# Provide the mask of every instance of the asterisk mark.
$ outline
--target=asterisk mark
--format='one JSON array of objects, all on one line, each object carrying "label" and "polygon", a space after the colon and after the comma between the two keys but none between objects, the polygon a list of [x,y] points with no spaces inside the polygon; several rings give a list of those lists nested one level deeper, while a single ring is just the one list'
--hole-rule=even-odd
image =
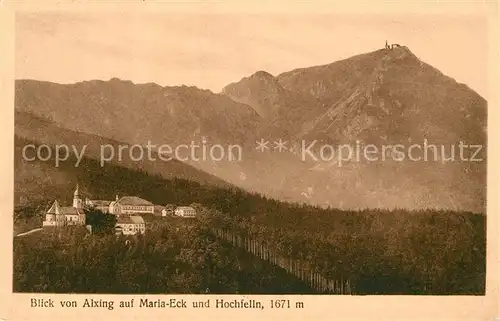
[{"label": "asterisk mark", "polygon": [[261,141],[256,141],[257,146],[256,147],[257,150],[261,152],[265,152],[264,151],[269,149],[269,147],[267,146],[269,143],[270,142],[263,139],[259,140]]},{"label": "asterisk mark", "polygon": [[276,148],[279,152],[286,151],[289,149],[286,147],[287,141],[283,141],[281,138],[277,141],[274,141],[274,145],[275,145],[274,149],[276,150]]}]

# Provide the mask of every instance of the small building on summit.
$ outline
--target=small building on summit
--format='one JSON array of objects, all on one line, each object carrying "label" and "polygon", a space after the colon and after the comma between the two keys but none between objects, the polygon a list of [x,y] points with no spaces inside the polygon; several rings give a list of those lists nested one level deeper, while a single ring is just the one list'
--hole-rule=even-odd
[{"label": "small building on summit", "polygon": [[399,44],[391,44],[389,45],[386,39],[385,45],[385,49],[387,50],[391,50],[393,49],[403,47]]}]

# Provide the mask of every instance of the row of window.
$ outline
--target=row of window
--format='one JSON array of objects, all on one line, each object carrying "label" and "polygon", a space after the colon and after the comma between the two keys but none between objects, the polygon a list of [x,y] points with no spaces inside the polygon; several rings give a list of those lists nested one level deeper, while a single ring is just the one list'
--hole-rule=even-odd
[{"label": "row of window", "polygon": [[124,231],[143,231],[145,230],[145,226],[141,224],[128,224],[126,225],[120,225]]},{"label": "row of window", "polygon": [[[66,220],[69,221],[78,221],[78,217],[70,216],[66,216]],[[53,217],[52,216],[48,216],[46,219],[46,221],[53,221]]]},{"label": "row of window", "polygon": [[151,211],[152,209],[151,207],[147,206],[122,206],[122,209],[125,210],[136,210],[147,211]]},{"label": "row of window", "polygon": [[181,216],[194,216],[192,217],[196,216],[196,212],[194,211],[178,211],[177,210],[176,215]]}]

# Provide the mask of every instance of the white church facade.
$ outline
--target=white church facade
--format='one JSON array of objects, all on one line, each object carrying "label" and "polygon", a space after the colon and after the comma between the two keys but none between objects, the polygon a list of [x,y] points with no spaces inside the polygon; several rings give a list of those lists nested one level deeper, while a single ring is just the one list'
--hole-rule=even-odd
[{"label": "white church facade", "polygon": [[146,200],[136,196],[130,196],[116,197],[115,201],[95,200],[91,200],[87,197],[83,200],[78,184],[73,194],[73,206],[61,206],[56,199],[46,214],[43,223],[43,227],[81,226],[86,226],[86,218],[85,209],[94,209],[117,216],[117,221],[116,228],[124,234],[144,234],[145,230],[145,225],[144,220],[140,215],[154,213],[154,204]]},{"label": "white church facade", "polygon": [[59,202],[56,199],[54,202],[47,212],[46,211],[46,216],[43,222],[43,227],[50,227],[69,226],[74,225],[85,226],[86,220],[86,216],[83,207],[83,202],[80,196],[78,185],[75,191],[74,190],[73,205],[71,206],[60,206]]}]

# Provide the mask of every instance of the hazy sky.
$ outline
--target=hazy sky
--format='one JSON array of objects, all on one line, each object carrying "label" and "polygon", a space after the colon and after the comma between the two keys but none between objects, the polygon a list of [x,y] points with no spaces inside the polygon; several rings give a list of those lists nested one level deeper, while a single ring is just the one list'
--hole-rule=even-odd
[{"label": "hazy sky", "polygon": [[296,68],[325,64],[357,54],[376,50],[383,47],[386,41],[407,45],[416,56],[460,82],[465,83],[485,97],[487,93],[488,23],[483,17],[471,16],[371,16],[300,14],[274,14],[260,15],[244,14],[222,15],[132,13],[114,14],[107,13],[79,14],[44,13],[38,14],[18,13],[16,17],[16,78],[26,78],[65,83],[94,79],[106,80],[115,77],[139,83],[155,82],[161,85],[192,85],[218,92],[228,83],[234,82],[259,70],[265,70],[274,75]]}]

